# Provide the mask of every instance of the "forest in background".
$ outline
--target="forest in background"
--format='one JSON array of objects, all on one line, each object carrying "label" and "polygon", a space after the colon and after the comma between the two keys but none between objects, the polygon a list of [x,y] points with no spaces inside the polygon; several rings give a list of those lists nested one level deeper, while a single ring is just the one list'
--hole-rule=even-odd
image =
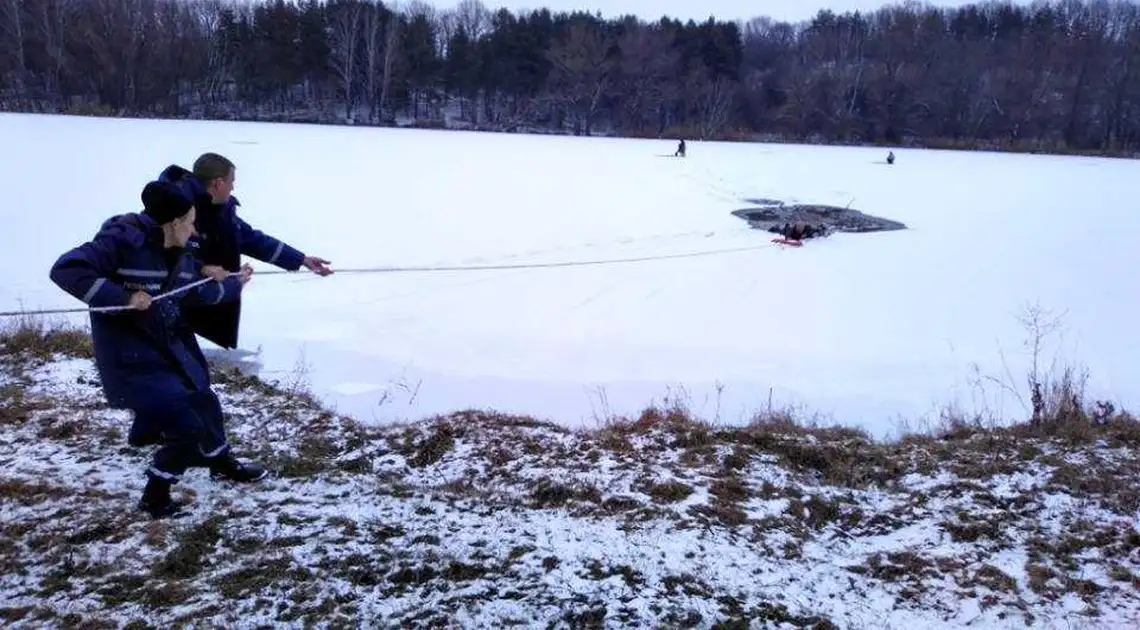
[{"label": "forest in background", "polygon": [[1122,0],[1065,0],[1021,5],[992,1],[952,9],[911,2],[864,13],[821,11],[809,20],[793,24],[760,17],[746,21],[649,19],[631,15],[607,20],[588,12],[510,11],[469,0],[444,10],[417,1],[395,5],[373,0],[252,0],[0,0],[0,110],[89,115],[335,123],[647,137],[855,143],[1135,155],[1140,147],[1140,5]]}]

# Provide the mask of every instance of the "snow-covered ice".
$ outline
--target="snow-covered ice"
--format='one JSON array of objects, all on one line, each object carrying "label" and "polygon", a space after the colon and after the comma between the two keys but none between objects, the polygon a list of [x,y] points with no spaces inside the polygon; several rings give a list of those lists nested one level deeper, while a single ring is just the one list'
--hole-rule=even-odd
[{"label": "snow-covered ice", "polygon": [[[1132,320],[1138,296],[1135,244],[1140,226],[1129,184],[1140,177],[1140,162],[1125,160],[896,149],[897,164],[882,164],[886,149],[692,142],[687,159],[665,159],[672,142],[247,123],[96,119],[2,114],[0,139],[19,149],[1,160],[0,183],[9,194],[0,211],[8,236],[0,309],[80,307],[47,279],[48,269],[58,254],[90,237],[107,215],[139,209],[139,191],[168,163],[190,164],[199,153],[213,149],[235,159],[241,215],[253,225],[341,268],[601,260],[758,246],[733,253],[602,266],[424,273],[259,275],[248,287],[243,306],[241,348],[260,352],[263,376],[287,378],[299,371],[324,401],[366,422],[417,418],[464,408],[495,408],[573,425],[592,425],[597,416],[633,413],[666,397],[683,400],[702,417],[735,423],[773,402],[798,405],[836,421],[888,434],[900,419],[917,423],[950,402],[975,406],[972,363],[985,375],[1012,379],[1021,387],[1028,362],[1019,315],[1032,302],[1064,314],[1065,336],[1048,354],[1089,366],[1092,393],[1131,407],[1140,399],[1140,332]],[[907,223],[908,231],[834,236],[794,250],[779,248],[729,212],[749,206],[748,197],[835,204]],[[990,384],[985,405],[1009,418],[1023,415],[1018,401]]]}]

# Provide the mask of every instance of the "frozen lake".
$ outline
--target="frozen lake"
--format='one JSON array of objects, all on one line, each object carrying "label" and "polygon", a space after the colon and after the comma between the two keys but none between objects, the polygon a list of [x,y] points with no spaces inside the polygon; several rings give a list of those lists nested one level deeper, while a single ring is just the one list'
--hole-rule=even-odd
[{"label": "frozen lake", "polygon": [[[570,262],[722,252],[621,264],[507,270],[255,276],[244,297],[241,348],[259,352],[264,376],[287,379],[299,368],[317,395],[340,411],[367,421],[413,419],[463,408],[493,408],[579,426],[609,414],[632,414],[654,401],[681,400],[703,417],[737,423],[774,402],[885,435],[903,418],[913,427],[951,403],[985,407],[1009,419],[1022,415],[1019,402],[990,383],[984,401],[972,384],[975,363],[982,374],[1005,378],[1006,363],[1017,387],[1025,388],[1026,332],[1017,319],[1032,302],[1064,316],[1064,334],[1047,347],[1047,356],[1089,367],[1090,393],[1132,407],[1140,400],[1140,333],[1133,323],[1140,294],[1135,243],[1140,232],[1132,182],[1140,181],[1140,162],[1125,160],[896,149],[897,164],[884,165],[885,149],[691,142],[687,159],[669,159],[674,142],[245,123],[112,120],[2,114],[0,136],[8,147],[0,179],[9,196],[0,212],[8,239],[0,310],[81,306],[48,281],[48,268],[61,252],[89,238],[108,215],[140,209],[140,188],[171,162],[189,167],[200,152],[215,150],[236,161],[240,214],[251,224],[341,268]],[[781,248],[731,214],[751,197],[845,206],[908,224],[908,231],[836,235],[795,249]]]}]

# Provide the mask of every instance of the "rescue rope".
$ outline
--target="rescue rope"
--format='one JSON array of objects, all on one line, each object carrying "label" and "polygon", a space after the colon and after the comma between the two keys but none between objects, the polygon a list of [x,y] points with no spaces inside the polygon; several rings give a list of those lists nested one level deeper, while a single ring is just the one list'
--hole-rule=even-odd
[{"label": "rescue rope", "polygon": [[[39,315],[90,312],[111,312],[125,310],[135,310],[131,305],[127,304],[112,306],[79,308],[61,309],[48,309],[28,311],[14,311],[0,312],[0,317]],[[213,278],[207,277],[176,289],[150,297],[152,302],[164,299],[182,293],[205,283],[213,281]],[[232,273],[229,275],[237,275]]]},{"label": "rescue rope", "polygon": [[[771,247],[771,242],[755,245],[681,253],[622,258],[525,263],[473,265],[407,266],[393,266],[338,269],[334,270],[335,274],[370,273],[450,272],[459,271],[482,271],[595,266],[698,257],[739,252]],[[109,312],[133,309],[129,304],[116,306],[30,310],[0,312],[0,317],[25,316],[93,312]],[[152,302],[177,295],[214,279],[204,278],[192,283],[152,297]],[[298,273],[279,269],[255,271],[254,276]]]},{"label": "rescue rope", "polygon": [[[683,253],[624,258],[525,263],[514,263],[470,265],[412,266],[395,266],[335,269],[334,274],[355,273],[395,273],[418,272],[479,271],[571,267],[630,263],[695,257],[738,252],[770,247],[770,243],[763,244]],[[256,270],[254,276],[298,273],[281,269]]]}]

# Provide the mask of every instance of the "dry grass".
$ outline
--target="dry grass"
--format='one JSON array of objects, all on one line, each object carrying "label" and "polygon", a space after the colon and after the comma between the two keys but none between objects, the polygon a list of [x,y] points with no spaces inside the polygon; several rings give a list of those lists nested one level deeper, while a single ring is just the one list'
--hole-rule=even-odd
[{"label": "dry grass", "polygon": [[215,544],[222,538],[220,528],[224,519],[220,516],[213,516],[187,530],[178,538],[176,546],[164,556],[162,560],[152,567],[152,576],[157,579],[170,578],[182,579],[191,578],[199,574],[204,568],[206,559],[213,552]]},{"label": "dry grass", "polygon": [[598,488],[588,483],[580,482],[563,483],[546,477],[535,480],[530,498],[532,506],[538,509],[565,506],[573,502],[580,502],[598,504],[602,503],[602,495]]},{"label": "dry grass", "polygon": [[449,452],[453,449],[457,437],[462,434],[463,430],[457,423],[449,421],[435,423],[430,434],[424,441],[414,442],[410,433],[408,442],[404,446],[403,452],[408,457],[408,465],[414,467],[425,467],[437,463]]},{"label": "dry grass", "polygon": [[[759,555],[779,563],[819,561],[819,548],[891,533],[915,524],[965,549],[951,560],[931,555],[928,547],[874,550],[855,559],[851,584],[886,583],[898,606],[939,606],[947,584],[979,599],[983,608],[1024,606],[1022,587],[1051,600],[1071,594],[1102,607],[1119,591],[1140,587],[1140,536],[1118,521],[1066,519],[1057,535],[1043,524],[1041,492],[1064,494],[1089,507],[1127,516],[1140,508],[1140,425],[1131,415],[1085,399],[1077,372],[1064,372],[1041,392],[1038,415],[1021,424],[1003,427],[949,413],[938,430],[879,443],[857,429],[820,426],[787,412],[762,414],[745,427],[716,426],[678,406],[649,408],[633,419],[615,419],[596,431],[572,431],[532,418],[468,410],[400,427],[367,428],[320,411],[309,398],[225,369],[218,380],[228,394],[279,414],[294,414],[285,432],[254,435],[264,461],[278,472],[276,484],[316,489],[321,496],[250,494],[260,507],[202,514],[181,522],[146,524],[83,515],[88,502],[106,510],[113,502],[95,490],[59,487],[29,475],[0,475],[0,506],[43,513],[29,524],[0,523],[0,570],[18,573],[40,561],[32,588],[43,594],[84,593],[112,608],[141,607],[148,614],[211,614],[202,602],[218,597],[273,622],[317,623],[354,618],[351,594],[336,595],[321,587],[328,582],[382,594],[411,594],[474,588],[478,580],[494,583],[492,597],[525,599],[536,595],[511,581],[530,569],[615,584],[632,592],[655,588],[703,599],[701,613],[657,599],[653,620],[667,626],[749,627],[760,623],[829,628],[831,621],[680,575],[662,578],[645,565],[553,554],[541,541],[508,531],[455,532],[465,520],[551,509],[582,519],[614,519],[622,532],[636,531],[642,522],[667,521],[670,528],[753,543]],[[55,403],[31,399],[19,378],[0,388],[0,426],[43,443],[75,446],[85,431]],[[72,345],[65,332],[15,334],[0,355],[9,374]],[[111,567],[84,559],[82,550],[110,543],[133,529],[141,556],[130,566]],[[563,609],[567,617],[587,626],[630,614],[620,601],[585,598]],[[395,500],[409,509],[369,519],[336,508],[344,501]],[[1028,583],[1020,587],[992,555],[1016,547],[1026,550]],[[1037,486],[1011,495],[994,475],[1032,477]],[[414,609],[396,623],[446,618],[448,609]],[[28,606],[0,610],[0,616],[27,620],[50,613]],[[233,406],[233,425],[265,418]],[[48,522],[69,522],[66,533],[44,525]],[[501,550],[482,536],[507,538]],[[110,452],[114,447],[96,438],[90,444]],[[911,473],[928,476],[918,490]],[[699,563],[704,548],[685,553]],[[357,485],[368,493],[348,496]],[[455,556],[457,543],[470,553]],[[1088,573],[1092,561],[1104,571]]]},{"label": "dry grass", "polygon": [[53,322],[37,316],[23,316],[7,320],[0,324],[0,356],[11,359],[17,358],[44,360],[60,355],[79,358],[93,358],[93,348],[89,333],[85,330],[78,329],[66,322]]},{"label": "dry grass", "polygon": [[903,472],[889,445],[875,444],[864,432],[843,428],[815,428],[798,426],[790,420],[773,423],[765,419],[742,429],[728,432],[726,436],[735,444],[751,449],[755,452],[776,455],[781,463],[791,470],[815,474],[824,483],[856,488],[885,483],[897,479]]},{"label": "dry grass", "polygon": [[[791,412],[779,411],[759,415],[746,427],[718,427],[695,417],[681,405],[648,408],[635,419],[612,419],[591,437],[603,452],[650,461],[664,449],[683,449],[682,462],[696,468],[716,462],[725,469],[718,476],[742,473],[758,456],[776,456],[779,463],[796,472],[814,475],[820,482],[856,488],[887,485],[933,461],[943,460],[964,444],[978,455],[959,462],[957,473],[978,478],[1012,470],[1018,461],[1032,460],[1039,452],[1036,442],[1046,440],[1072,444],[1090,444],[1101,440],[1111,446],[1140,446],[1140,422],[1105,401],[1089,402],[1085,399],[1083,375],[1074,369],[1060,369],[1055,378],[1035,369],[1029,380],[1030,421],[1004,428],[987,427],[980,419],[948,414],[940,428],[926,435],[908,435],[894,442],[878,443],[856,428],[818,426],[799,421]],[[428,467],[440,462],[467,431],[510,428],[561,431],[566,429],[533,418],[469,410],[429,420],[430,432],[426,437],[409,430],[405,443],[396,448],[414,469]],[[11,321],[0,333],[0,356],[9,359],[43,359],[60,354],[83,357],[92,354],[87,332],[29,317]],[[361,428],[353,444],[339,445],[319,436],[304,440],[293,454],[266,454],[285,476],[306,477],[328,470],[339,454],[376,438]],[[236,390],[299,401],[302,406],[316,407],[315,401],[301,396],[284,397],[281,388],[228,367],[214,370],[215,382]],[[36,410],[36,402],[26,400],[18,383],[0,387],[0,422],[20,422]],[[1034,310],[1024,318],[1038,348],[1054,324],[1044,313]],[[71,423],[58,421],[42,428],[44,439],[65,439],[80,428]],[[372,461],[359,457],[334,464],[343,472],[368,473]],[[651,496],[667,502],[682,499],[679,487],[652,488]],[[494,464],[505,468],[518,454],[498,447]],[[658,449],[633,444],[636,437],[663,437]],[[542,453],[545,445],[533,439],[519,450],[530,455]],[[728,447],[731,453],[717,459],[716,447]]]},{"label": "dry grass", "polygon": [[284,452],[273,450],[263,454],[262,458],[278,475],[288,478],[297,478],[310,477],[326,471],[335,457],[340,452],[337,446],[329,437],[315,433],[306,433],[300,439],[295,448],[295,453]]},{"label": "dry grass", "polygon": [[0,479],[0,504],[11,502],[26,506],[35,505],[65,497],[73,493],[70,489],[27,480],[10,479]]},{"label": "dry grass", "polygon": [[690,496],[693,491],[692,486],[678,481],[666,481],[668,482],[650,484],[640,489],[650,496],[658,503],[673,503],[681,501]]},{"label": "dry grass", "polygon": [[852,572],[864,574],[879,580],[890,582],[905,582],[915,585],[919,585],[925,580],[939,575],[939,566],[935,560],[918,553],[906,551],[898,552],[877,552],[867,557],[864,565],[849,568]]},{"label": "dry grass", "polygon": [[[51,402],[35,399],[27,395],[25,373],[39,364],[56,356],[91,358],[93,352],[89,334],[66,324],[50,323],[35,317],[20,317],[0,323],[0,363],[16,380],[0,386],[0,426],[26,423],[35,412],[51,408]],[[79,427],[63,422],[53,429],[65,434]],[[46,437],[51,437],[52,427],[45,427]]]},{"label": "dry grass", "polygon": [[310,571],[302,567],[297,567],[289,557],[283,555],[263,560],[251,565],[221,575],[211,580],[219,592],[228,599],[236,599],[259,593],[270,587],[279,585],[283,586],[306,582],[312,575]]}]

